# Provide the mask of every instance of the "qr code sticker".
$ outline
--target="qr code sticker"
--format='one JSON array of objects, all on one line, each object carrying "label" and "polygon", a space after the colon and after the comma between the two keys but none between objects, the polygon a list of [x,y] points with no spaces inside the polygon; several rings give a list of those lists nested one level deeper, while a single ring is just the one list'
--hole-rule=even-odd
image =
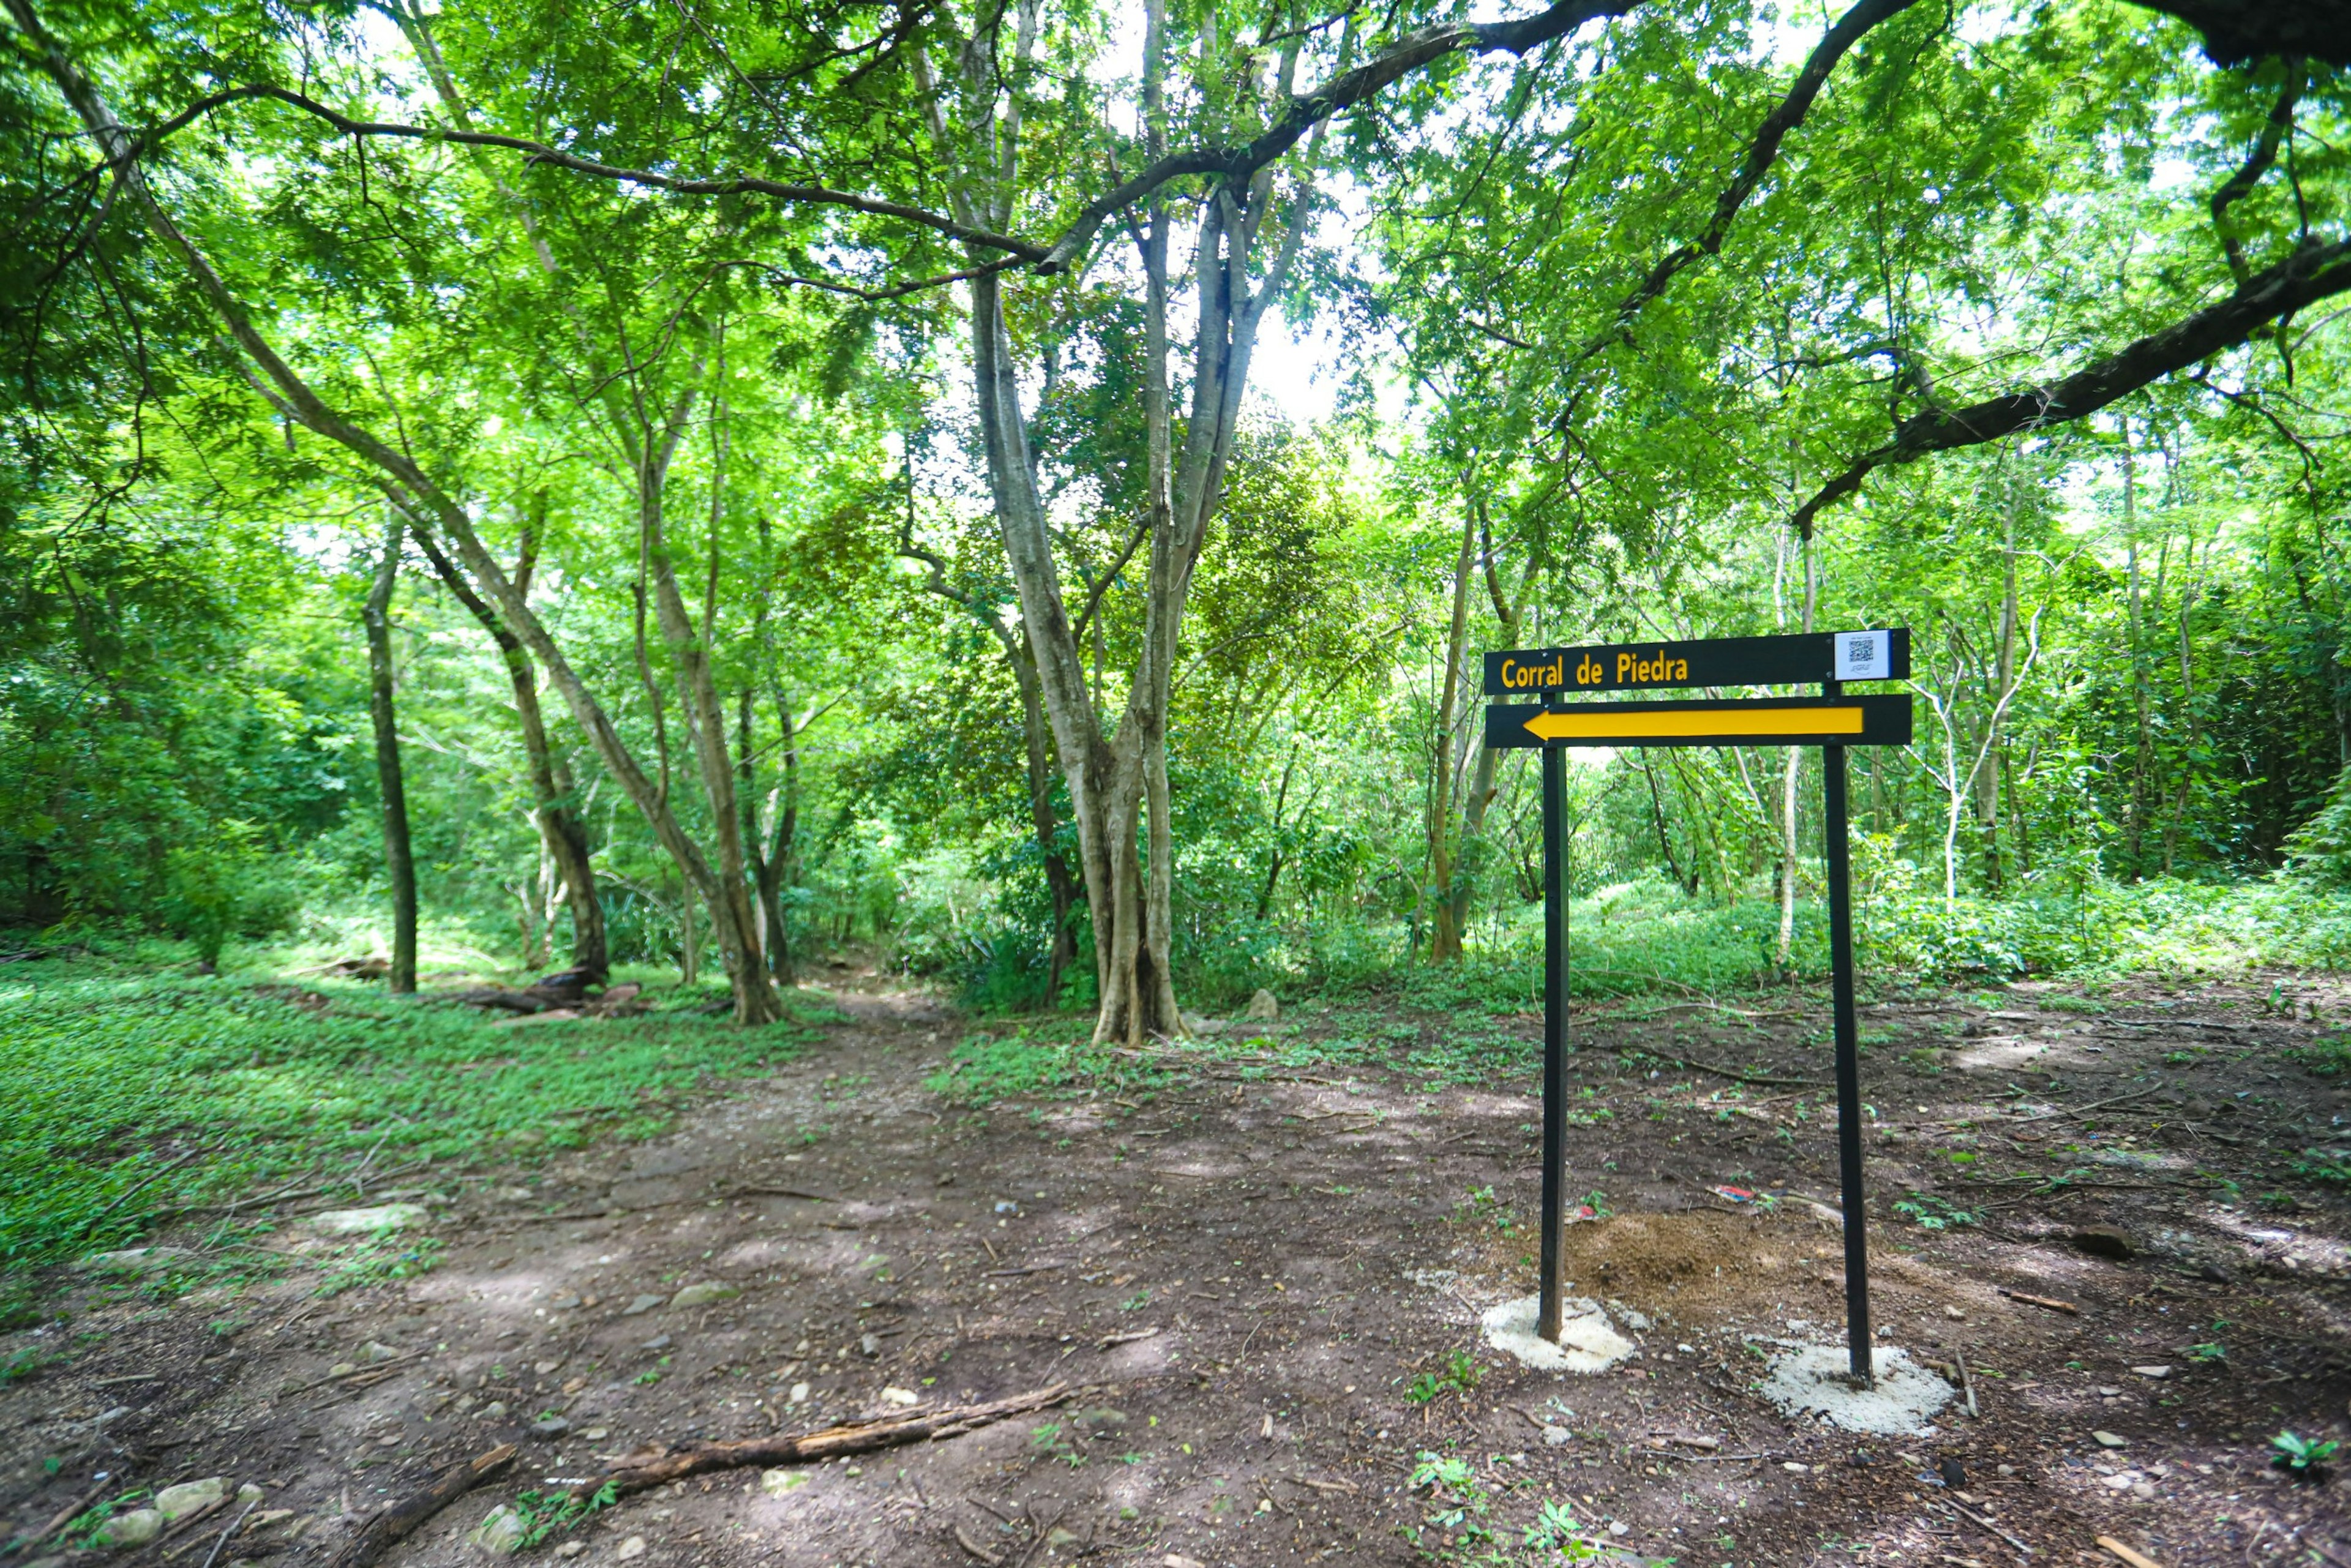
[{"label": "qr code sticker", "polygon": [[1881,631],[1838,633],[1834,640],[1834,675],[1839,680],[1873,680],[1885,678],[1892,650],[1885,642],[1887,633]]}]

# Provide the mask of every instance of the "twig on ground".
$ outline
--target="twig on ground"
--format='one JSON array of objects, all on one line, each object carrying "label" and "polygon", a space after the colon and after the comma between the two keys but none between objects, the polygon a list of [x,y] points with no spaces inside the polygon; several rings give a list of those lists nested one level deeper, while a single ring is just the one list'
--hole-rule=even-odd
[{"label": "twig on ground", "polygon": [[2097,1544],[2135,1568],[2160,1568],[2160,1564],[2110,1535],[2101,1535],[2095,1538]]},{"label": "twig on ground", "polygon": [[251,1500],[215,1542],[212,1550],[207,1555],[200,1568],[212,1568],[231,1538],[258,1505],[261,1499],[257,1496]]},{"label": "twig on ground", "polygon": [[514,1444],[501,1444],[469,1460],[451,1466],[425,1488],[372,1517],[333,1559],[329,1568],[368,1568],[387,1552],[473,1488],[508,1467],[518,1451]]},{"label": "twig on ground", "polygon": [[1009,1416],[1049,1407],[1069,1397],[1069,1385],[1057,1384],[999,1400],[943,1409],[934,1413],[851,1423],[800,1435],[773,1435],[737,1440],[695,1442],[675,1450],[647,1449],[626,1457],[604,1474],[585,1479],[570,1489],[570,1495],[585,1500],[608,1486],[622,1496],[695,1475],[749,1466],[778,1467],[873,1452],[895,1447],[957,1436]]},{"label": "twig on ground", "polygon": [[291,1397],[330,1384],[368,1378],[376,1374],[390,1372],[434,1354],[426,1350],[391,1358],[340,1373],[331,1373],[312,1382],[282,1391],[280,1397]]},{"label": "twig on ground", "polygon": [[1630,1053],[1668,1064],[1702,1071],[1731,1081],[1753,1085],[1828,1089],[1835,1086],[1828,1081],[1747,1073],[1695,1059],[1666,1054],[1646,1047],[1630,1047]]},{"label": "twig on ground", "polygon": [[2032,1553],[2032,1548],[1989,1520],[1975,1513],[1961,1505],[1953,1502],[1943,1505],[1951,1511],[1980,1529],[2009,1544],[2022,1555],[2029,1559]]},{"label": "twig on ground", "polygon": [[2069,1315],[2080,1315],[2081,1308],[2075,1303],[2020,1291],[2004,1287],[1995,1287],[2001,1296],[2018,1302],[2040,1307]]},{"label": "twig on ground", "polygon": [[2095,1102],[2079,1107],[2053,1108],[2044,1113],[2017,1118],[2018,1124],[2051,1120],[2077,1118],[2087,1112],[2146,1096],[2159,1092],[2166,1085],[2159,1083]]}]

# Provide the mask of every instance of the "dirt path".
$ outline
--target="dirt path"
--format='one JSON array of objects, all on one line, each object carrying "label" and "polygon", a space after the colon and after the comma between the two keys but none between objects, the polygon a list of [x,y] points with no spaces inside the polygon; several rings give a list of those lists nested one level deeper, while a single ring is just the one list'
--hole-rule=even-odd
[{"label": "dirt path", "polygon": [[[1750,1392],[1771,1353],[1842,1331],[1838,1233],[1803,1197],[1833,1196],[1833,1123],[1813,1089],[1750,1085],[1622,1053],[1635,1049],[1792,1079],[1823,1074],[1816,1018],[1686,1009],[1584,1025],[1573,1178],[1615,1215],[1571,1228],[1572,1275],[1641,1330],[1634,1360],[1593,1378],[1542,1376],[1496,1358],[1474,1326],[1487,1305],[1531,1288],[1535,1102],[1405,1071],[1203,1065],[1153,1090],[962,1108],[923,1087],[967,1027],[915,995],[850,996],[827,1043],[739,1097],[702,1105],[661,1142],[584,1152],[446,1191],[428,1227],[446,1246],[432,1271],[319,1302],[296,1282],[216,1287],[162,1308],[123,1287],[79,1286],[71,1304],[78,1358],[0,1393],[7,1520],[20,1532],[86,1493],[215,1475],[261,1483],[266,1497],[218,1560],[324,1560],[363,1517],[502,1437],[522,1446],[518,1469],[444,1512],[387,1561],[442,1564],[472,1556],[463,1533],[517,1490],[552,1491],[629,1450],[1071,1385],[1060,1407],[946,1441],[789,1473],[732,1472],[631,1499],[543,1546],[593,1564],[1225,1563],[1485,1562],[1481,1529],[1514,1552],[1544,1499],[1626,1558],[1738,1564],[2093,1561],[2108,1533],[2167,1565],[2351,1560],[2351,1529],[2335,1490],[2288,1480],[2266,1463],[2273,1431],[2344,1437],[2350,1321],[2341,1192],[2290,1168],[2339,1130],[2346,1095],[2279,1054],[2321,1037],[2263,986],[2107,997],[2099,1014],[2043,1008],[2040,992],[1888,1003],[1871,1012],[1878,1322],[1922,1361],[1969,1364],[1980,1410],[1918,1439],[1863,1438],[1779,1416]],[[162,1545],[107,1558],[201,1568],[228,1511]],[[1459,1021],[1379,1010],[1395,1060]],[[2128,1239],[2126,1260],[2080,1251],[2076,1235],[2102,1224]],[[1436,1489],[1409,1484],[1421,1454],[1460,1463]],[[1369,1015],[1307,1015],[1304,1037],[1364,1026]],[[1789,1191],[1767,1214],[1710,1187]],[[690,1307],[661,1303],[705,1282],[734,1291]],[[1970,1219],[1921,1229],[1892,1204]],[[2020,1302],[2001,1288],[2076,1305],[2073,1314]]]}]

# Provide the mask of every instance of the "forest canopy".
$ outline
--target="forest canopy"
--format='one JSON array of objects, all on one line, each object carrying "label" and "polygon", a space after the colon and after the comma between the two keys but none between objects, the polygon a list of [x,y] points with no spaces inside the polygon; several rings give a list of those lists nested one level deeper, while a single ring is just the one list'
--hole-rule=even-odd
[{"label": "forest canopy", "polygon": [[[2202,930],[2286,957],[2351,954],[2334,894],[2351,875],[2345,444],[2351,383],[2351,5],[2169,0],[1948,5],[1583,0],[1495,8],[838,0],[553,6],[536,0],[221,1],[177,11],[113,0],[6,0],[1,57],[0,923],[168,936],[203,967],[277,932],[376,953],[413,989],[422,945],[518,969],[661,965],[724,977],[737,1021],[773,1022],[798,967],[853,943],[949,980],[982,1007],[1091,1010],[1103,1040],[1180,1033],[1260,987],[1370,979],[1415,964],[1524,964],[1541,857],[1526,758],[1484,747],[1475,672],[1484,649],[1838,628],[1911,628],[1917,742],[1855,758],[1855,853],[1876,964],[2010,970],[2118,960]],[[1649,931],[1582,984],[1781,974],[1818,967],[1819,758],[1794,748],[1722,747],[1592,756],[1572,774],[1576,894]]]}]

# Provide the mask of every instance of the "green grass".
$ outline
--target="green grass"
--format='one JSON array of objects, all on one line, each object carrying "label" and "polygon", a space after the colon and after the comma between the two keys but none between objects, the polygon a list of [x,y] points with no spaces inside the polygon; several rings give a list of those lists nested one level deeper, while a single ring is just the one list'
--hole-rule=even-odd
[{"label": "green grass", "polygon": [[92,973],[92,964],[47,963],[0,972],[0,1270],[21,1268],[132,1241],[166,1211],[350,1168],[371,1153],[374,1172],[580,1146],[595,1137],[641,1138],[665,1129],[683,1098],[796,1056],[825,1014],[807,1006],[789,1023],[751,1030],[687,1010],[716,993],[681,994],[643,1019],[500,1028],[470,1009],[388,998],[377,987],[312,981],[302,990],[232,979],[184,979]]}]

